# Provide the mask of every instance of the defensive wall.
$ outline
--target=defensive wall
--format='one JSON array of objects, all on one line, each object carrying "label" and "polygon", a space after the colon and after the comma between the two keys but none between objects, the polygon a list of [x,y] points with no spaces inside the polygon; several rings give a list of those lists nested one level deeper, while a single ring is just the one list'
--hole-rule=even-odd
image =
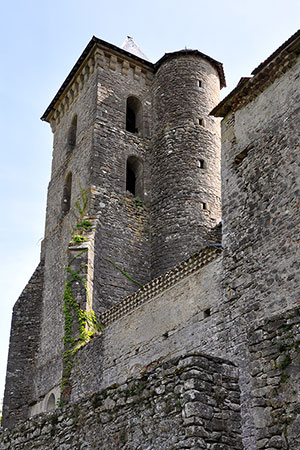
[{"label": "defensive wall", "polygon": [[237,370],[230,362],[200,354],[187,354],[183,357],[173,359],[160,364],[156,362],[136,377],[130,377],[120,384],[115,384],[81,401],[47,414],[40,414],[20,424],[10,432],[6,431],[0,434],[0,444],[2,450],[41,449],[113,449],[118,450],[124,448],[155,449],[176,449],[189,448],[241,450],[241,426],[239,412],[239,390],[237,382]]}]

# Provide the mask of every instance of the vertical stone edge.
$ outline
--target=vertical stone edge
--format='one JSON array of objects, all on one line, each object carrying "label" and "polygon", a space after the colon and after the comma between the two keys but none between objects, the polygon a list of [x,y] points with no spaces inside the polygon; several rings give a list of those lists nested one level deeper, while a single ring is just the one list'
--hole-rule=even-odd
[{"label": "vertical stone edge", "polygon": [[38,349],[39,341],[42,306],[43,280],[44,278],[44,261],[42,260],[37,267],[31,278],[15,304],[13,310],[9,349],[3,408],[2,427],[11,427],[21,420],[28,419],[29,404],[32,399],[32,380],[34,379],[35,365],[35,360]]}]

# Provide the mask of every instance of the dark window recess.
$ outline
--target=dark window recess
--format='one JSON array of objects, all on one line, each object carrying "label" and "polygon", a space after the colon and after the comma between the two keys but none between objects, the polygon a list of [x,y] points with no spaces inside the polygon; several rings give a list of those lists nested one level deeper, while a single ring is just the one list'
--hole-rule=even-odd
[{"label": "dark window recess", "polygon": [[142,105],[139,99],[135,97],[131,96],[127,98],[126,107],[126,130],[132,133],[138,134],[142,134],[143,125],[142,122]]},{"label": "dark window recess", "polygon": [[200,80],[198,80],[198,87],[202,87],[202,81]]},{"label": "dark window recess", "polygon": [[70,209],[71,199],[71,195],[72,179],[72,175],[70,172],[67,177],[65,182],[63,191],[62,208],[62,212],[63,214],[67,214]]},{"label": "dark window recess", "polygon": [[204,126],[204,122],[203,118],[199,118],[198,121],[199,119],[199,125]]},{"label": "dark window recess", "polygon": [[204,169],[205,168],[204,165],[204,160],[200,159],[202,160],[199,160],[199,167],[200,169]]},{"label": "dark window recess", "polygon": [[210,317],[211,313],[211,312],[210,308],[208,308],[205,310],[204,311],[203,315],[204,319]]},{"label": "dark window recess", "polygon": [[137,133],[138,131],[136,127],[136,119],[135,112],[128,106],[127,105],[126,123],[126,130],[133,133]]},{"label": "dark window recess", "polygon": [[248,155],[249,151],[253,149],[253,144],[250,144],[241,152],[235,157],[234,161],[237,165],[241,163]]},{"label": "dark window recess", "polygon": [[200,208],[203,210],[207,210],[207,204],[203,202],[200,203]]},{"label": "dark window recess", "polygon": [[143,169],[143,164],[139,157],[133,156],[129,156],[127,160],[126,167],[126,191],[128,191],[136,197],[143,201],[144,196],[144,192]]},{"label": "dark window recess", "polygon": [[77,115],[75,115],[72,121],[71,125],[69,129],[68,136],[68,143],[69,151],[72,151],[74,148],[76,144],[77,126]]},{"label": "dark window recess", "polygon": [[134,172],[127,162],[126,182],[126,190],[130,192],[135,196],[136,190],[136,176]]}]

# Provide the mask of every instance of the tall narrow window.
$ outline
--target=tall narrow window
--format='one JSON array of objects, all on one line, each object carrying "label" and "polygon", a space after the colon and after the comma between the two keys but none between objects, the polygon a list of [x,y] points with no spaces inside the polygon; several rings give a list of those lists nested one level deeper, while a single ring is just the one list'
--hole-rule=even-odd
[{"label": "tall narrow window", "polygon": [[130,164],[127,161],[126,178],[126,190],[130,192],[135,196],[136,190],[136,176],[134,171]]},{"label": "tall narrow window", "polygon": [[70,172],[67,177],[65,181],[63,192],[62,207],[62,212],[64,215],[67,214],[70,209],[71,199],[72,178],[72,173]]},{"label": "tall narrow window", "polygon": [[126,111],[126,130],[133,133],[138,134],[142,134],[142,127],[143,129],[142,122],[142,106],[141,102],[135,97],[131,96],[127,98]]},{"label": "tall narrow window", "polygon": [[72,120],[71,125],[69,129],[68,136],[68,151],[71,152],[72,152],[76,144],[77,126],[77,115],[75,115]]},{"label": "tall narrow window", "polygon": [[126,190],[130,192],[134,196],[139,198],[142,200],[144,195],[143,174],[143,165],[140,159],[134,156],[130,156],[127,160],[126,169]]}]

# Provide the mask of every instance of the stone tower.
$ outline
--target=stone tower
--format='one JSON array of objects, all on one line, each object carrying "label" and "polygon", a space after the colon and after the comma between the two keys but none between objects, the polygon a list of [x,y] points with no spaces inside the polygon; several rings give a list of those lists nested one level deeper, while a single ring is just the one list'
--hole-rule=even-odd
[{"label": "stone tower", "polygon": [[[152,275],[157,276],[206,244],[208,240],[208,232],[218,224],[220,217],[220,123],[209,115],[214,105],[219,102],[220,78],[221,69],[219,64],[197,51],[184,50],[164,55],[156,65],[156,71],[152,86],[152,112],[153,116],[152,133],[152,226]],[[221,76],[221,86],[224,81]]]},{"label": "stone tower", "polygon": [[[66,326],[62,308],[67,266],[73,255],[80,253],[80,267],[89,292],[77,292],[77,300],[83,310],[88,311],[92,308],[98,314],[110,308],[139,287],[135,281],[142,285],[166,271],[192,253],[215,239],[213,231],[220,219],[220,141],[219,120],[208,115],[219,100],[219,90],[225,83],[222,64],[196,50],[187,50],[166,54],[155,65],[146,60],[129,38],[126,46],[132,53],[93,37],[85,49],[41,119],[50,123],[54,135],[52,171],[48,192],[45,236],[42,247],[41,266],[15,306],[8,366],[11,376],[7,379],[4,410],[4,423],[10,425],[35,413],[49,409],[58,400],[63,369],[62,353]],[[69,241],[80,216],[92,225],[86,232],[88,239],[81,242]],[[28,336],[32,336],[32,345],[19,361],[16,355]],[[28,308],[27,324],[15,325],[21,309],[23,316]],[[30,313],[32,283],[34,287],[35,314]],[[18,384],[18,374],[22,367],[26,367],[22,385]]]}]

